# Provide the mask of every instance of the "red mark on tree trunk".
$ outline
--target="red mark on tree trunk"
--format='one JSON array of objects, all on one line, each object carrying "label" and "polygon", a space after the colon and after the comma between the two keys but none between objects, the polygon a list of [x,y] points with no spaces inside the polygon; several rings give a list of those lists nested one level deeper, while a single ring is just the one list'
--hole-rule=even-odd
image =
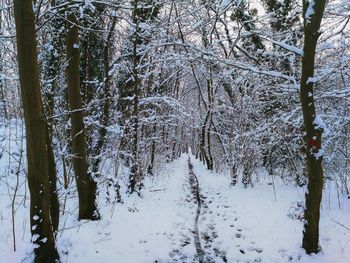
[{"label": "red mark on tree trunk", "polygon": [[319,142],[316,140],[312,139],[309,141],[309,145],[311,149],[315,150],[319,148]]}]

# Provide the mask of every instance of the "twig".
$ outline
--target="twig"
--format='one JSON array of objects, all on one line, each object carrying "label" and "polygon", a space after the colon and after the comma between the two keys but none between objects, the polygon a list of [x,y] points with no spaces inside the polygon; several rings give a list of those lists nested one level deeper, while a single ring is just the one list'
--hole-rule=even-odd
[{"label": "twig", "polygon": [[337,224],[350,231],[350,228],[339,222],[333,219],[331,219],[331,221]]},{"label": "twig", "polygon": [[163,189],[159,189],[149,190],[149,192],[155,192],[160,191],[164,191],[167,189],[165,188],[161,188]]}]

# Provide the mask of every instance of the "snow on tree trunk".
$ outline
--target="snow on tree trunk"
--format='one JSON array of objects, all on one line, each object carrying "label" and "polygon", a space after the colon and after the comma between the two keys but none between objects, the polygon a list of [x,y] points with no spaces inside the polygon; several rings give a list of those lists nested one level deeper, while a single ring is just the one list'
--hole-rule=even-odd
[{"label": "snow on tree trunk", "polygon": [[319,31],[321,22],[326,4],[326,0],[308,1],[304,0],[303,4],[304,24],[304,52],[302,60],[302,73],[300,85],[300,97],[302,108],[305,133],[304,138],[307,169],[308,177],[308,181],[306,197],[305,220],[302,245],[308,254],[316,253],[320,250],[319,243],[319,230],[320,206],[322,197],[323,181],[322,150],[321,146],[322,134],[323,129],[316,122],[318,118],[316,114],[314,95],[314,82],[309,80],[314,79],[315,57],[317,42],[320,35]]}]

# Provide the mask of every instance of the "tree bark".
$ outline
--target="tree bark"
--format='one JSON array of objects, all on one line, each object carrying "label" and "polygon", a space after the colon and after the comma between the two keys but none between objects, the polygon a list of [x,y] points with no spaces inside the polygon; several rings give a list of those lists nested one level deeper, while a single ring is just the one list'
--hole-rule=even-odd
[{"label": "tree bark", "polygon": [[48,164],[49,178],[50,200],[50,210],[53,227],[55,234],[57,233],[59,222],[59,202],[57,192],[57,176],[56,163],[54,154],[53,149],[51,144],[52,140],[51,134],[49,130],[47,122],[46,123],[46,140],[48,156]]},{"label": "tree bark", "polygon": [[[4,118],[7,119],[8,119],[7,108],[6,104],[5,91],[4,93],[5,87],[5,82],[1,77],[0,79],[0,103],[2,103],[1,107],[3,111],[2,113]],[[0,72],[3,72],[4,56],[4,51],[1,47],[0,54]],[[1,10],[0,13],[0,35],[3,35],[3,31],[2,24],[3,16]]]},{"label": "tree bark", "polygon": [[32,4],[32,0],[14,0],[14,11],[16,28],[19,76],[26,131],[26,139],[28,170],[28,181],[31,199],[30,206],[30,214],[32,241],[38,246],[34,249],[35,255],[34,262],[59,262],[59,257],[55,243],[55,237],[54,230],[57,230],[58,222],[58,202],[56,190],[56,175],[53,156],[50,139],[44,114],[42,99],[40,91],[39,71],[38,67],[34,17]]},{"label": "tree bark", "polygon": [[101,123],[101,127],[98,133],[98,138],[94,152],[96,154],[96,158],[93,164],[93,173],[96,174],[99,172],[99,167],[102,159],[101,155],[102,149],[106,141],[107,129],[109,122],[110,96],[111,98],[110,85],[110,77],[111,77],[109,72],[110,68],[110,46],[114,31],[116,23],[116,18],[113,18],[111,27],[109,31],[103,52],[104,68],[105,77],[104,84],[103,110],[103,113]]},{"label": "tree bark", "polygon": [[82,103],[80,88],[80,52],[78,44],[79,38],[77,23],[78,23],[74,13],[69,13],[67,18],[68,20],[66,42],[66,49],[68,63],[67,72],[68,97],[71,114],[71,126],[73,165],[79,198],[79,219],[86,219],[95,220],[99,218],[95,201],[97,184],[96,183],[88,172],[88,166],[86,152],[86,146],[84,126],[83,120]]},{"label": "tree bark", "polygon": [[[201,128],[201,133],[200,148],[200,152],[202,157],[204,161],[207,166],[208,170],[213,170],[213,166],[211,154],[210,151],[207,155],[206,146],[206,141],[207,125],[209,124],[211,115],[211,111],[209,110],[208,110],[205,117],[204,122]],[[208,139],[208,143],[210,143],[210,139]],[[208,136],[210,135],[208,134],[207,134]]]},{"label": "tree bark", "polygon": [[[150,163],[148,167],[148,173],[149,175],[153,175],[154,164],[156,152],[156,143],[155,139],[152,139],[151,150],[151,158]],[[153,136],[155,136],[156,135],[157,127],[155,123],[153,126]]]},{"label": "tree bark", "polygon": [[139,130],[139,116],[138,118],[139,110],[139,92],[140,94],[139,85],[139,79],[137,67],[139,63],[139,60],[137,52],[137,43],[138,39],[136,35],[133,45],[133,98],[132,125],[132,164],[130,172],[130,182],[129,186],[130,194],[138,190],[142,187],[142,181],[141,183],[142,176],[139,165],[139,148],[138,146],[139,142],[139,138],[138,134]]},{"label": "tree bark", "polygon": [[319,230],[320,208],[323,186],[323,172],[321,150],[322,128],[315,122],[316,118],[316,114],[314,96],[314,82],[310,78],[314,77],[315,56],[317,41],[320,35],[319,31],[321,22],[325,8],[326,0],[320,0],[314,1],[314,7],[309,6],[310,2],[303,0],[304,32],[304,54],[302,60],[302,73],[300,87],[300,97],[303,115],[305,132],[304,141],[306,145],[306,160],[308,177],[308,181],[306,197],[305,220],[302,246],[308,254],[319,252]]}]

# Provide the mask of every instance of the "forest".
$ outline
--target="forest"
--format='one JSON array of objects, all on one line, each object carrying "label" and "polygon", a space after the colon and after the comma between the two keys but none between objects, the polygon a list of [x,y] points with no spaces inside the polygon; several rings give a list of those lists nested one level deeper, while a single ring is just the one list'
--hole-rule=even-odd
[{"label": "forest", "polygon": [[252,262],[350,263],[350,0],[0,0],[0,263],[218,263]]}]

